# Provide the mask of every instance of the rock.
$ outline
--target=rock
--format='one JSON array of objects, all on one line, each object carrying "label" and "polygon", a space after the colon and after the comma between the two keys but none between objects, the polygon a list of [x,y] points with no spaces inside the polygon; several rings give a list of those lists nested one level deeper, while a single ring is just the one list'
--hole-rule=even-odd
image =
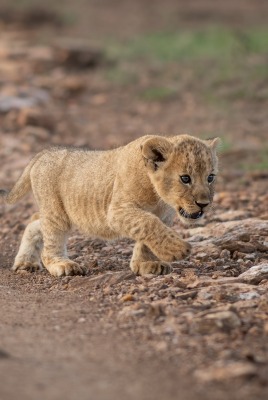
[{"label": "rock", "polygon": [[252,377],[257,374],[257,370],[256,366],[251,363],[247,362],[229,362],[224,365],[215,365],[209,368],[204,369],[195,371],[194,376],[199,380],[203,382],[218,381],[223,381],[236,378],[247,377]]},{"label": "rock", "polygon": [[[260,297],[260,293],[256,290],[252,290],[252,286],[242,283],[232,283],[224,285],[217,285],[206,287],[201,288],[198,292],[198,300],[203,300],[212,299],[218,302],[224,301],[233,303],[242,300],[251,300],[256,299]],[[252,301],[252,306],[256,305]]]},{"label": "rock", "polygon": [[135,297],[131,294],[127,294],[123,296],[122,296],[120,300],[123,302],[134,301],[135,299]]},{"label": "rock", "polygon": [[168,346],[167,342],[166,342],[162,340],[163,341],[158,341],[151,344],[156,351],[165,352],[167,351],[168,347]]},{"label": "rock", "polygon": [[68,288],[77,290],[82,289],[91,289],[97,287],[113,286],[123,281],[128,280],[136,280],[136,275],[131,272],[127,272],[123,271],[124,272],[114,272],[110,273],[110,272],[92,277],[81,277],[77,276],[72,279],[68,284]]},{"label": "rock", "polygon": [[0,359],[5,359],[10,358],[10,354],[4,350],[0,349]]},{"label": "rock", "polygon": [[156,318],[161,317],[159,316],[164,316],[166,315],[165,308],[166,310],[166,305],[164,302],[158,301],[159,302],[154,302],[149,305],[148,311],[147,311],[149,316]]},{"label": "rock", "polygon": [[123,249],[121,252],[122,255],[128,256],[132,254],[133,250],[131,249]]},{"label": "rock", "polygon": [[192,289],[196,288],[203,287],[218,285],[223,285],[240,282],[236,279],[238,278],[229,277],[228,278],[224,278],[215,280],[207,278],[205,279],[197,279],[193,282],[189,283],[187,286],[188,289]]},{"label": "rock", "polygon": [[34,106],[46,103],[49,99],[49,95],[48,95],[47,91],[41,89],[33,88],[23,88],[16,91],[13,95],[11,89],[10,93],[4,91],[0,96],[0,113],[6,113],[12,110],[17,110],[34,107]]},{"label": "rock", "polygon": [[[245,242],[249,241],[251,236],[254,236],[256,240],[259,236],[268,236],[268,221],[256,218],[249,218],[244,220],[238,221],[230,221],[219,223],[215,223],[204,227],[200,227],[189,229],[190,237],[198,235],[203,237],[203,244],[205,250],[207,245],[206,241],[210,238],[209,244],[212,240],[214,244],[221,246],[220,240],[223,240],[223,242],[228,242],[232,240]],[[219,242],[216,241],[219,239]]]},{"label": "rock", "polygon": [[230,259],[231,254],[229,250],[225,249],[221,251],[220,256],[221,259]]},{"label": "rock", "polygon": [[243,273],[238,276],[238,279],[243,282],[250,284],[254,284],[256,285],[260,283],[263,279],[267,279],[268,277],[268,265],[267,263],[263,263],[258,265],[257,265],[250,268],[250,269]]},{"label": "rock", "polygon": [[31,126],[43,127],[49,130],[53,130],[55,126],[55,119],[50,113],[38,110],[39,109],[28,108],[30,109],[24,109],[19,112],[17,119],[17,123],[20,128],[30,125]]},{"label": "rock", "polygon": [[197,290],[192,290],[184,293],[180,293],[175,295],[176,299],[187,300],[185,299],[191,298],[191,299],[195,298],[198,292]]},{"label": "rock", "polygon": [[260,297],[260,294],[255,291],[252,291],[248,292],[239,294],[239,298],[242,300],[251,300],[256,299]]},{"label": "rock", "polygon": [[61,64],[67,67],[78,68],[95,68],[104,62],[104,54],[102,50],[92,46],[92,45],[84,41],[78,40],[69,39],[65,39],[58,42],[55,46],[55,59]]},{"label": "rock", "polygon": [[266,294],[266,298],[264,297],[261,298],[258,304],[258,310],[264,312],[268,314],[268,297]]},{"label": "rock", "polygon": [[243,211],[239,211],[229,210],[229,211],[222,213],[219,215],[217,215],[217,220],[219,220],[223,222],[230,221],[242,220],[247,218],[248,216],[248,212]]},{"label": "rock", "polygon": [[210,255],[205,252],[201,252],[196,254],[196,258],[201,260],[204,261],[208,260],[209,256]]},{"label": "rock", "polygon": [[52,92],[53,90],[53,95],[58,98],[71,97],[79,94],[85,90],[86,90],[87,86],[87,81],[83,78],[75,76],[67,76],[62,79],[58,80],[57,84],[53,86]]},{"label": "rock", "polygon": [[136,317],[140,317],[145,315],[145,310],[141,309],[137,310],[132,310],[128,308],[124,308],[119,314],[119,317],[122,318]]},{"label": "rock", "polygon": [[209,334],[214,333],[218,331],[222,331],[228,333],[232,330],[241,326],[241,322],[238,316],[234,311],[227,310],[225,311],[218,311],[210,312],[200,317],[195,318],[192,323],[192,325],[190,329],[192,333],[205,334]]}]

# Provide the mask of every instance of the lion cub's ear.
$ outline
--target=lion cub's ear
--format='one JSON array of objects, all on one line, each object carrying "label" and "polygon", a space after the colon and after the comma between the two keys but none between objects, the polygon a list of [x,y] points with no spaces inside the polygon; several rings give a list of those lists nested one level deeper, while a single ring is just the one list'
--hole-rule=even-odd
[{"label": "lion cub's ear", "polygon": [[155,137],[147,140],[141,145],[141,149],[142,155],[145,160],[146,164],[152,167],[153,170],[157,170],[167,159],[172,150],[173,144],[168,141],[167,139],[159,137]]},{"label": "lion cub's ear", "polygon": [[216,149],[220,146],[221,142],[221,139],[218,137],[210,139],[207,139],[208,143],[209,141],[209,146],[214,150],[218,150]]}]

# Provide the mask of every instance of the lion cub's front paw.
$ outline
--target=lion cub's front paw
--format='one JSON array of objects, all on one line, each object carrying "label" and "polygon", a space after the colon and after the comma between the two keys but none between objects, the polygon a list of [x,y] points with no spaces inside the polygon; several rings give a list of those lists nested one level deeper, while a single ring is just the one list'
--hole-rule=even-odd
[{"label": "lion cub's front paw", "polygon": [[167,263],[159,261],[136,261],[131,267],[132,271],[138,275],[154,274],[155,275],[165,275],[171,273],[172,269],[171,265]]},{"label": "lion cub's front paw", "polygon": [[63,260],[51,264],[47,266],[46,267],[50,273],[52,275],[57,277],[64,276],[81,275],[85,275],[86,271],[86,267],[80,265],[70,260]]},{"label": "lion cub's front paw", "polygon": [[187,242],[177,237],[175,233],[171,235],[161,243],[157,249],[154,248],[153,251],[158,258],[165,261],[170,262],[183,259],[184,258],[190,255],[191,249],[191,245]]}]

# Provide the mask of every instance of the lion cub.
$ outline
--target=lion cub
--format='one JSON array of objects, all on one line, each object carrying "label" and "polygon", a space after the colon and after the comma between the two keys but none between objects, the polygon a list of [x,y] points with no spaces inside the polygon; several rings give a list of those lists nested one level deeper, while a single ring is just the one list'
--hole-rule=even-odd
[{"label": "lion cub", "polygon": [[0,190],[0,195],[10,204],[14,203],[32,189],[36,201],[40,210],[38,217],[27,226],[12,270],[34,270],[42,268],[41,261],[48,271],[55,276],[85,274],[85,268],[67,257],[66,240],[71,228],[75,226],[90,236],[108,239],[123,237],[131,238],[136,242],[130,264],[132,271],[137,274],[168,274],[171,270],[170,262],[189,256],[191,246],[185,241],[171,228],[175,214],[185,223],[194,223],[202,217],[212,202],[214,191],[214,183],[217,172],[217,161],[216,150],[218,139],[204,141],[187,135],[183,135],[166,138],[152,135],[142,137],[122,147],[107,151],[88,151],[77,149],[70,150],[63,148],[46,150],[36,155],[28,165],[10,192]]}]

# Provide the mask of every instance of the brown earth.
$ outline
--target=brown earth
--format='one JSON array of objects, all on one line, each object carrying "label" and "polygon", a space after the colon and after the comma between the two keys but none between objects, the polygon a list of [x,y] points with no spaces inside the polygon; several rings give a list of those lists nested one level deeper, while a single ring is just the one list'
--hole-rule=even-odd
[{"label": "brown earth", "polygon": [[[47,14],[33,7],[27,12],[23,9],[10,12],[7,1],[0,10],[0,154],[1,160],[0,187],[11,187],[33,154],[51,144],[107,149],[127,142],[143,134],[159,132],[164,134],[186,132],[197,135],[207,132],[222,133],[233,145],[221,155],[221,169],[214,209],[200,227],[185,229],[177,221],[173,227],[193,244],[193,253],[190,258],[174,265],[172,274],[161,277],[135,277],[128,268],[133,243],[127,240],[108,242],[86,238],[76,231],[69,239],[70,257],[88,266],[87,277],[52,278],[47,272],[14,274],[10,269],[23,231],[35,208],[31,195],[14,206],[0,205],[1,228],[0,233],[0,400],[27,399],[171,399],[266,399],[268,395],[268,219],[267,170],[247,171],[240,166],[259,162],[260,152],[267,137],[267,104],[241,99],[233,103],[233,112],[227,115],[201,102],[198,97],[199,81],[185,72],[180,97],[162,101],[147,102],[137,94],[155,79],[153,71],[141,61],[135,66],[140,74],[140,81],[121,87],[106,79],[106,71],[110,68],[99,49],[100,39],[109,35],[125,39],[137,34],[173,27],[199,27],[212,22],[235,27],[267,23],[268,7],[265,1],[226,1],[220,4],[207,0],[180,2],[172,0],[150,2],[142,1],[95,1],[65,2],[69,13],[77,12],[78,24],[62,26],[57,18],[61,6],[50,0]],[[55,42],[55,37],[92,37],[95,45],[89,48],[68,40]]]}]

